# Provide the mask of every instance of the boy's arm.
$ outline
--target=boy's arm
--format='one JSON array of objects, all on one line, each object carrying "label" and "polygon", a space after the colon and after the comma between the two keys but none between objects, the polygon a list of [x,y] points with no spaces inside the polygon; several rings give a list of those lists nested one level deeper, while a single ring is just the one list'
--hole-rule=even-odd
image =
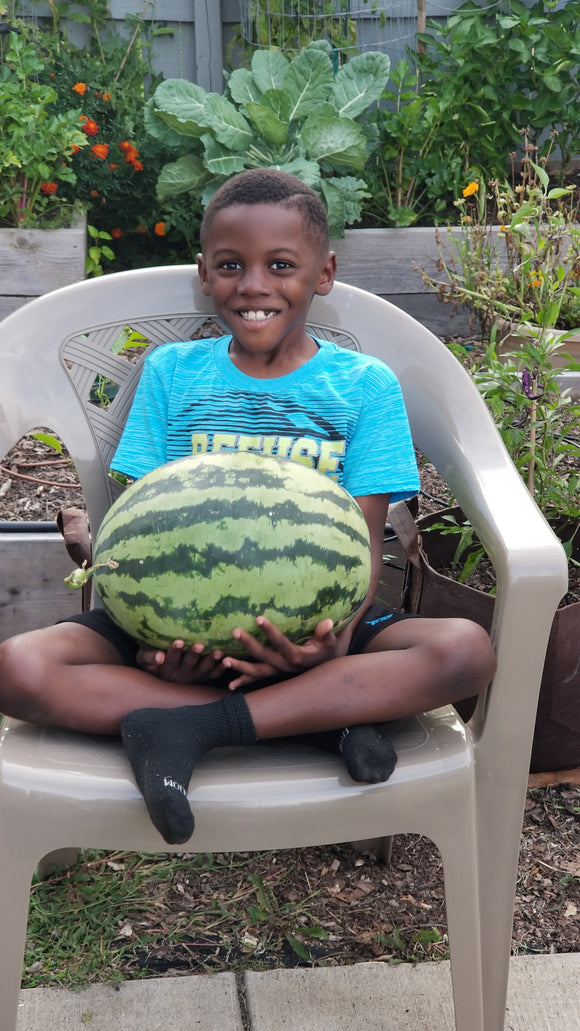
[{"label": "boy's arm", "polygon": [[385,526],[387,519],[389,500],[389,494],[376,494],[355,498],[364,515],[369,529],[371,553],[371,574],[368,595],[359,613],[349,626],[354,628],[368,606],[372,603],[377,590],[382,570],[384,548]]}]

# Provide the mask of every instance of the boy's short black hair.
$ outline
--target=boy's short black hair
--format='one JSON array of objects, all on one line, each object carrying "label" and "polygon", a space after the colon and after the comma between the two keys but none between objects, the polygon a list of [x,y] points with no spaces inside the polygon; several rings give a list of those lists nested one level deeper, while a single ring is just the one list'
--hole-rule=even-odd
[{"label": "boy's short black hair", "polygon": [[295,209],[301,213],[307,233],[320,248],[327,251],[329,246],[329,228],[326,210],[317,193],[300,179],[279,169],[267,168],[255,168],[238,173],[224,183],[212,197],[207,207],[202,221],[200,233],[202,251],[207,241],[207,236],[214,218],[219,211],[236,204],[251,205],[274,203]]}]

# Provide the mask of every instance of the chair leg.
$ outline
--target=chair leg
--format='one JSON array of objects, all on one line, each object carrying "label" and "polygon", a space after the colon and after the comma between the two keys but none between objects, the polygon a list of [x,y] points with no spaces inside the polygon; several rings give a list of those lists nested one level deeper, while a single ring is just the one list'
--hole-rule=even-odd
[{"label": "chair leg", "polygon": [[369,851],[378,853],[385,865],[390,865],[391,862],[394,837],[393,835],[368,839],[364,839],[350,842],[351,847],[358,852]]},{"label": "chair leg", "polygon": [[[456,1031],[491,1031],[484,1022],[478,875],[478,868],[473,836],[467,828],[450,839],[446,847],[439,846],[443,861],[446,905]],[[492,1031],[500,1031],[499,1025]]]},{"label": "chair leg", "polygon": [[53,851],[45,856],[39,863],[37,869],[37,873],[40,880],[48,879],[51,875],[61,873],[69,869],[75,865],[80,854],[80,850],[76,848],[66,848]]},{"label": "chair leg", "polygon": [[0,1031],[16,1031],[22,969],[26,937],[31,882],[33,870],[33,864],[29,867],[22,861],[22,857],[13,853],[8,854],[6,849],[0,842],[0,883],[2,887],[2,931],[0,935]]},{"label": "chair leg", "polygon": [[[493,840],[490,834],[486,839],[485,862],[481,863],[482,871],[480,878],[480,903],[485,1031],[504,1031],[505,1013],[512,940],[514,900],[519,853],[521,818],[520,811],[503,812],[500,818],[496,817],[497,834]],[[500,812],[501,800],[497,799],[496,813]]]}]

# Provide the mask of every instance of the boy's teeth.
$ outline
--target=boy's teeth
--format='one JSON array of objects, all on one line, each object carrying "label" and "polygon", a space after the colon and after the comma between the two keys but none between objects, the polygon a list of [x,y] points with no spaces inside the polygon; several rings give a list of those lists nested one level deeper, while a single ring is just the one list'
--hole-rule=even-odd
[{"label": "boy's teeth", "polygon": [[275,313],[271,311],[258,310],[256,311],[252,310],[242,311],[240,313],[242,317],[246,320],[251,321],[262,321],[267,319]]}]

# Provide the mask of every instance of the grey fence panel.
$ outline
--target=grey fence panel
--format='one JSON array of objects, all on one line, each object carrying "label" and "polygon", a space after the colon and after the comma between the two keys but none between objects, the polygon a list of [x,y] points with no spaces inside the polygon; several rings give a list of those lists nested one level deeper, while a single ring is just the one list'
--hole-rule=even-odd
[{"label": "grey fence panel", "polygon": [[[144,0],[110,0],[109,6],[112,17],[119,32],[130,39],[133,29],[125,24],[125,15],[141,18],[149,27],[159,25],[173,30],[170,35],[157,35],[153,41],[153,68],[166,78],[177,77],[197,82],[205,88],[217,91],[224,89],[222,71],[227,65],[228,45],[237,34],[242,17],[241,0],[154,0],[147,4]],[[404,54],[407,46],[413,47],[417,24],[418,0],[383,0],[378,4],[379,14],[360,0],[353,0],[351,10],[357,23],[357,38],[363,50],[378,45],[391,59],[392,65]],[[425,12],[427,19],[435,18],[442,21],[459,7],[465,0],[425,0]],[[88,35],[86,26],[69,22],[67,30],[74,44],[82,45]],[[51,23],[49,3],[34,4],[34,17],[40,21]],[[21,14],[28,16],[32,5],[22,3]],[[233,50],[233,64],[240,63],[240,54]],[[495,7],[493,0],[488,0],[480,6]],[[380,11],[385,17],[385,27],[380,26]],[[530,5],[534,0],[525,0]]]}]

